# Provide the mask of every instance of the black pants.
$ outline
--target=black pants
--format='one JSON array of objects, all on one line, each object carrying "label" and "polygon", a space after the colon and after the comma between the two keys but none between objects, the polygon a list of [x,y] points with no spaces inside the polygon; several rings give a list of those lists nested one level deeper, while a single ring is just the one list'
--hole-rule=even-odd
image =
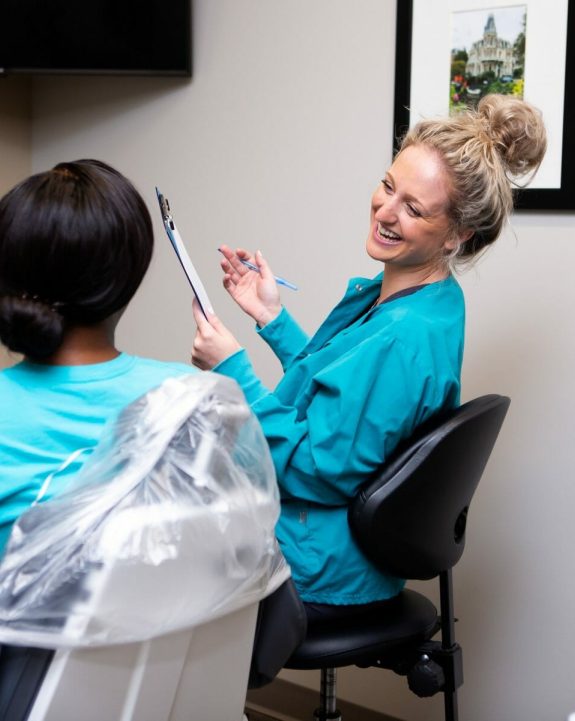
[{"label": "black pants", "polygon": [[320,604],[303,602],[306,613],[309,627],[319,625],[323,622],[327,622],[338,619],[347,619],[373,611],[375,611],[380,608],[383,612],[389,604],[394,598],[367,604],[342,605]]},{"label": "black pants", "polygon": [[23,721],[27,718],[54,653],[53,650],[4,645],[0,647],[0,721]]}]

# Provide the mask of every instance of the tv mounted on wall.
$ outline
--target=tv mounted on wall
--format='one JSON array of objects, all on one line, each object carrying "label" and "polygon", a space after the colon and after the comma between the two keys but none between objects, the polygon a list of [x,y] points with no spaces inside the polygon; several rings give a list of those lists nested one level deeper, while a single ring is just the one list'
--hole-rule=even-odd
[{"label": "tv mounted on wall", "polygon": [[16,73],[29,74],[102,74],[191,76],[191,0],[0,0],[0,74]]}]

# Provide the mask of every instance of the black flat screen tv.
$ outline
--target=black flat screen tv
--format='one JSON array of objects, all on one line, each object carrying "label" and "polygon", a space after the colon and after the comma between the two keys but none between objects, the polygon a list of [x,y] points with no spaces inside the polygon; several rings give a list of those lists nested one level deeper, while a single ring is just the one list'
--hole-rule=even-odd
[{"label": "black flat screen tv", "polygon": [[0,74],[87,74],[158,75],[191,76],[191,0],[0,0]]}]

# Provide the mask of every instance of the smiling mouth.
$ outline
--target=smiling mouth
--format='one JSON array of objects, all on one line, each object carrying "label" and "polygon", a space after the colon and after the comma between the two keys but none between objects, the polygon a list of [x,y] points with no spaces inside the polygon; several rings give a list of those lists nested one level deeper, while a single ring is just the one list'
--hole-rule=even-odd
[{"label": "smiling mouth", "polygon": [[400,236],[386,229],[378,221],[377,228],[377,234],[378,238],[385,243],[392,245],[398,244],[403,241]]}]

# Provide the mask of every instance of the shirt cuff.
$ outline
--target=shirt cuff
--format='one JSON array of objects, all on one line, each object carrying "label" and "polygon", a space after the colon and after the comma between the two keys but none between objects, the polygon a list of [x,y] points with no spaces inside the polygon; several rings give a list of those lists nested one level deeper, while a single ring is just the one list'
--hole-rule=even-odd
[{"label": "shirt cuff", "polygon": [[289,313],[282,305],[282,309],[276,317],[262,328],[256,327],[257,333],[271,348],[274,352],[282,361],[291,359],[301,351],[307,344],[309,340],[307,335]]}]

